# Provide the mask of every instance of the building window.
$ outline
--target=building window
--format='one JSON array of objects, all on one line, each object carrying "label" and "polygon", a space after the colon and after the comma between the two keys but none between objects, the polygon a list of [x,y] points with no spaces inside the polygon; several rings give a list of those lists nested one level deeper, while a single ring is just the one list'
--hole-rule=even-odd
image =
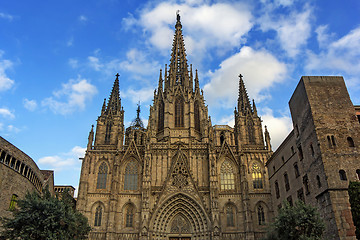
[{"label": "building window", "polygon": [[295,177],[298,178],[300,176],[298,164],[296,163],[295,162],[294,167]]},{"label": "building window", "polygon": [[305,191],[306,195],[310,194],[310,190],[308,177],[306,174],[303,178],[303,182],[305,189]]},{"label": "building window", "polygon": [[258,220],[258,224],[261,225],[265,225],[265,217],[264,208],[262,206],[258,206],[257,210]]},{"label": "building window", "polygon": [[138,165],[136,161],[135,160],[131,160],[127,165],[125,169],[125,177],[124,186],[124,190],[137,190],[138,188]]},{"label": "building window", "polygon": [[295,147],[291,146],[291,153],[294,154],[294,148]]},{"label": "building window", "polygon": [[288,196],[290,197],[287,197],[287,200],[290,206],[293,206],[292,196]]},{"label": "building window", "polygon": [[347,179],[346,172],[345,171],[341,169],[342,170],[339,170],[340,181],[341,180],[346,181]]},{"label": "building window", "polygon": [[255,189],[262,189],[263,187],[262,173],[261,170],[260,166],[256,163],[255,162],[252,166],[252,171],[253,187]]},{"label": "building window", "polygon": [[319,187],[320,189],[322,185],[321,182],[319,175],[316,176],[317,182],[318,189]]},{"label": "building window", "polygon": [[280,193],[279,186],[277,181],[275,181],[275,187],[276,197],[277,199],[280,198]]},{"label": "building window", "polygon": [[328,135],[327,138],[327,140],[329,148],[334,148],[336,145],[336,143],[334,135]]},{"label": "building window", "polygon": [[9,209],[10,211],[14,211],[16,209],[18,196],[15,194],[13,194],[10,201]]},{"label": "building window", "polygon": [[131,205],[130,204],[127,208],[126,213],[126,227],[133,227],[134,215],[134,207]]},{"label": "building window", "polygon": [[184,127],[184,105],[183,101],[181,97],[177,97],[175,103],[175,127]]},{"label": "building window", "polygon": [[227,222],[227,226],[229,227],[233,227],[235,226],[234,221],[234,209],[231,205],[227,205],[226,210]]},{"label": "building window", "polygon": [[360,180],[360,169],[357,169],[356,171],[357,179]]},{"label": "building window", "polygon": [[297,196],[298,200],[303,201],[301,202],[305,202],[304,194],[303,189],[303,188],[299,189],[297,192]]},{"label": "building window", "polygon": [[298,146],[298,151],[299,159],[302,160],[303,158],[303,154],[302,147],[300,146]]},{"label": "building window", "polygon": [[97,189],[106,189],[106,185],[108,170],[107,164],[104,161],[100,166],[99,168],[97,182]]},{"label": "building window", "polygon": [[234,172],[235,172],[231,163],[229,160],[225,160],[222,165],[220,170],[221,180],[221,190],[234,190],[235,188],[235,176]]},{"label": "building window", "polygon": [[312,144],[310,144],[310,151],[312,156],[314,157],[315,153],[314,149]]},{"label": "building window", "polygon": [[223,132],[221,132],[220,137],[220,145],[222,145],[224,143],[225,139],[225,133]]},{"label": "building window", "polygon": [[158,118],[158,131],[162,131],[164,128],[164,102],[161,100],[159,103]]},{"label": "building window", "polygon": [[351,147],[355,147],[353,139],[351,137],[347,137],[348,146]]},{"label": "building window", "polygon": [[334,135],[331,135],[331,141],[333,146],[335,147],[336,145],[336,143]]},{"label": "building window", "polygon": [[289,191],[290,189],[290,187],[288,175],[289,174],[285,173],[284,176],[285,187],[286,191]]},{"label": "building window", "polygon": [[102,214],[102,208],[103,207],[99,206],[96,208],[95,217],[94,226],[101,226]]},{"label": "building window", "polygon": [[286,162],[285,161],[285,159],[283,155],[281,158],[282,159],[282,163]]},{"label": "building window", "polygon": [[195,130],[200,131],[200,115],[199,102],[197,101],[195,101],[194,106],[194,116]]}]

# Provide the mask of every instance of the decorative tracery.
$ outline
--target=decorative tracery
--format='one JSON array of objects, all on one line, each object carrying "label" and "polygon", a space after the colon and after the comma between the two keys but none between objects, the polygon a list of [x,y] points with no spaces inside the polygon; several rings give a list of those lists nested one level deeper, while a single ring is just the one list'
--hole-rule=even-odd
[{"label": "decorative tracery", "polygon": [[164,102],[161,100],[159,103],[158,118],[158,131],[160,131],[164,129]]},{"label": "decorative tracery", "polygon": [[233,166],[229,160],[225,160],[222,165],[220,170],[221,180],[221,190],[234,190],[235,188],[235,172]]},{"label": "decorative tracery", "polygon": [[102,207],[100,206],[99,205],[96,209],[95,213],[94,226],[101,226],[102,214]]},{"label": "decorative tracery", "polygon": [[171,227],[170,232],[173,233],[190,233],[190,225],[188,221],[180,214],[178,214],[173,220],[171,224]]},{"label": "decorative tracery", "polygon": [[106,189],[106,185],[108,170],[107,164],[104,161],[100,166],[99,168],[97,182],[97,189]]},{"label": "decorative tracery", "polygon": [[260,167],[257,163],[253,163],[251,171],[252,171],[253,187],[255,189],[261,189],[263,188],[263,184],[261,168]]},{"label": "decorative tracery", "polygon": [[258,206],[257,210],[258,220],[258,224],[260,225],[264,225],[265,223],[265,217],[264,208],[262,206]]},{"label": "decorative tracery", "polygon": [[134,206],[130,204],[127,208],[126,210],[126,214],[125,225],[127,227],[133,227],[134,215]]},{"label": "decorative tracery", "polygon": [[200,131],[200,115],[199,102],[197,101],[195,101],[194,106],[194,118],[195,130]]},{"label": "decorative tracery", "polygon": [[185,161],[181,156],[176,162],[174,165],[174,168],[172,173],[173,181],[172,185],[179,187],[177,188],[181,188],[187,185],[188,185],[188,178],[189,174],[187,170]]},{"label": "decorative tracery", "polygon": [[234,221],[234,209],[229,203],[226,208],[226,222],[228,227],[233,227],[235,226]]},{"label": "decorative tracery", "polygon": [[175,127],[184,127],[184,106],[183,99],[181,97],[177,97],[175,103]]},{"label": "decorative tracery", "polygon": [[125,177],[124,186],[124,190],[137,190],[138,188],[138,165],[136,161],[135,160],[131,160],[127,165],[125,169]]}]

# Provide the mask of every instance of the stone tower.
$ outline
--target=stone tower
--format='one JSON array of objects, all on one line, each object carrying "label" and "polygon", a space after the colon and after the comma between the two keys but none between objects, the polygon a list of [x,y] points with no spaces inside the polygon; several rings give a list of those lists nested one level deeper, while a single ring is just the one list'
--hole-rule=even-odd
[{"label": "stone tower", "polygon": [[124,133],[124,117],[119,94],[119,78],[117,74],[107,106],[105,101],[97,125],[95,142],[93,128],[90,133],[87,151],[82,164],[78,201],[78,209],[88,217],[92,230],[89,239],[170,239],[174,240],[217,239],[260,239],[265,231],[264,225],[272,216],[270,191],[265,164],[271,153],[269,132],[265,131],[265,146],[260,118],[257,114],[254,102],[251,106],[241,74],[239,81],[239,96],[237,110],[235,109],[235,128],[224,125],[212,125],[199,82],[197,69],[193,75],[192,67],[187,61],[180,17],[177,14],[170,64],[164,71],[160,70],[158,87],[155,93],[146,130],[140,119],[140,109],[137,110],[137,117]]}]

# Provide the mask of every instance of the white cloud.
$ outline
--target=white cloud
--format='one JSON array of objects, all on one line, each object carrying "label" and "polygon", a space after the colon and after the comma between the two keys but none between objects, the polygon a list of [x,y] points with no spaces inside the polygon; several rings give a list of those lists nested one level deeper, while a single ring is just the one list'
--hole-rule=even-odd
[{"label": "white cloud", "polygon": [[57,155],[51,156],[47,156],[43,157],[38,160],[38,164],[43,168],[50,168],[55,170],[56,171],[60,171],[67,167],[73,167],[77,166],[77,167],[82,163],[78,162],[80,157],[84,157],[86,148],[83,148],[79,146],[75,146],[75,147],[71,149],[71,151]]},{"label": "white cloud", "polygon": [[62,89],[58,91],[53,92],[53,96],[47,98],[42,101],[42,105],[48,107],[55,113],[64,115],[69,114],[77,110],[83,110],[88,102],[97,92],[96,87],[90,83],[85,79],[81,79],[80,76],[76,80],[70,79],[68,83],[62,84]]},{"label": "white cloud", "polygon": [[0,18],[1,18],[11,21],[14,19],[14,15],[13,17],[12,15],[0,12]]},{"label": "white cloud", "polygon": [[105,65],[101,64],[99,58],[94,56],[89,56],[88,59],[90,67],[97,71],[101,71],[104,66]]},{"label": "white cloud", "polygon": [[72,36],[67,42],[66,44],[68,47],[73,46],[74,40],[74,39]]},{"label": "white cloud", "polygon": [[211,81],[204,86],[204,90],[206,97],[210,104],[221,104],[222,106],[233,107],[233,103],[235,103],[238,95],[238,82],[239,80],[238,75],[241,73],[244,77],[245,84],[250,98],[254,98],[259,101],[267,96],[262,91],[271,87],[274,83],[283,81],[286,75],[287,70],[285,64],[279,61],[266,50],[259,50],[257,51],[249,47],[243,47],[240,51],[222,62],[220,68],[210,73]]},{"label": "white cloud", "polygon": [[[319,54],[310,51],[308,53],[308,59],[306,67],[307,71],[313,74],[322,74],[323,71],[326,70],[328,74],[344,74],[344,73],[355,76],[360,74],[360,27],[357,27],[344,36],[339,39],[333,41],[329,40],[329,35],[333,37],[333,34],[328,34],[325,28],[321,28],[317,30],[319,44],[322,48]],[[322,44],[325,38],[328,44]]]},{"label": "white cloud", "polygon": [[263,128],[266,125],[270,135],[271,139],[271,144],[274,152],[276,150],[279,145],[283,142],[292,129],[292,121],[290,117],[286,115],[276,116],[275,117],[272,110],[268,108],[263,108],[265,109],[261,109],[261,114],[260,114],[263,121]]},{"label": "white cloud", "polygon": [[36,100],[30,100],[26,98],[23,100],[23,104],[26,109],[30,111],[32,111],[36,110],[37,106],[37,104]]},{"label": "white cloud", "polygon": [[15,117],[15,116],[9,109],[5,108],[0,108],[0,116],[2,116],[4,118],[10,119],[14,119]]},{"label": "white cloud", "polygon": [[280,46],[285,50],[290,57],[295,57],[306,44],[308,39],[311,35],[311,22],[312,10],[309,6],[305,6],[305,8],[302,12],[298,12],[294,10],[289,14],[283,15],[275,14],[271,11],[275,10],[272,8],[267,8],[266,12],[263,16],[258,19],[259,24],[262,31],[266,31],[273,30],[277,32],[277,37],[279,41]]},{"label": "white cloud", "polygon": [[150,100],[154,95],[154,88],[152,87],[147,87],[149,88],[144,88],[136,90],[130,88],[125,92],[121,95],[125,98],[130,98],[133,103],[144,102],[146,102]]},{"label": "white cloud", "polygon": [[79,64],[77,59],[72,59],[71,57],[68,61],[68,63],[71,67],[75,69],[76,68],[78,68]]},{"label": "white cloud", "polygon": [[207,49],[212,47],[229,49],[229,46],[238,46],[244,36],[253,26],[251,13],[246,5],[238,3],[237,4],[221,3],[209,4],[202,1],[186,1],[185,3],[179,4],[164,2],[160,3],[153,8],[148,8],[142,9],[139,20],[137,22],[132,15],[123,20],[127,29],[136,24],[144,29],[145,34],[150,35],[149,42],[157,48],[167,53],[171,46],[174,32],[175,14],[176,10],[181,9],[182,24],[184,27],[184,34],[186,41],[188,54],[192,54],[196,57],[201,57],[198,53],[206,53]]},{"label": "white cloud", "polygon": [[7,131],[10,132],[12,132],[17,133],[21,131],[21,130],[13,125],[8,125],[7,127]]},{"label": "white cloud", "polygon": [[4,53],[4,51],[0,50],[0,91],[4,91],[10,89],[13,85],[14,84],[14,80],[11,79],[7,76],[6,71],[7,70],[11,68],[13,64],[10,60],[4,59],[2,59],[2,57]]}]

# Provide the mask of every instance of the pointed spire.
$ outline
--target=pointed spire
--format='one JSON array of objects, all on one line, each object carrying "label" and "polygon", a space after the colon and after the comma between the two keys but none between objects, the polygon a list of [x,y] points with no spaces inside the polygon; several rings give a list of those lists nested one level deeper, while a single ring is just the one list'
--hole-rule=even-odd
[{"label": "pointed spire", "polygon": [[251,113],[251,107],[247,92],[245,86],[243,79],[242,79],[243,77],[240,73],[239,78],[239,88],[238,105],[238,111],[244,115],[246,115],[249,110]]},{"label": "pointed spire", "polygon": [[190,64],[190,70],[189,85],[190,91],[194,90],[193,89],[193,77],[192,64]]},{"label": "pointed spire", "polygon": [[139,127],[144,128],[143,122],[142,121],[140,117],[140,111],[141,113],[140,106],[140,102],[136,105],[138,106],[136,112],[137,110],[137,115],[135,119],[132,121],[131,126]]},{"label": "pointed spire", "polygon": [[267,127],[265,124],[265,141],[267,150],[272,151],[272,149],[270,141],[271,140],[270,135],[267,129]]},{"label": "pointed spire", "polygon": [[119,85],[119,73],[115,74],[116,78],[114,82],[112,90],[108,103],[106,111],[106,114],[116,114],[120,111],[121,107],[121,103]]},{"label": "pointed spire", "polygon": [[104,98],[103,107],[102,105],[101,115],[105,114],[106,108],[106,98]]},{"label": "pointed spire", "polygon": [[87,148],[87,150],[91,150],[94,137],[94,130],[93,132],[94,125],[92,125],[91,130],[89,134]]},{"label": "pointed spire", "polygon": [[256,117],[257,115],[257,110],[254,99],[252,100],[253,104],[253,113]]},{"label": "pointed spire", "polygon": [[199,90],[199,82],[198,75],[198,71],[196,68],[195,81],[195,92],[198,88]]},{"label": "pointed spire", "polygon": [[158,88],[158,93],[162,92],[163,90],[163,84],[162,73],[162,69],[160,69],[159,79]]},{"label": "pointed spire", "polygon": [[173,43],[171,56],[170,63],[169,78],[170,76],[170,86],[178,85],[187,86],[188,84],[188,77],[189,79],[188,71],[188,67],[185,50],[185,46],[183,37],[182,32],[182,24],[181,26],[179,11],[177,13],[177,21],[175,27],[175,33]]}]

